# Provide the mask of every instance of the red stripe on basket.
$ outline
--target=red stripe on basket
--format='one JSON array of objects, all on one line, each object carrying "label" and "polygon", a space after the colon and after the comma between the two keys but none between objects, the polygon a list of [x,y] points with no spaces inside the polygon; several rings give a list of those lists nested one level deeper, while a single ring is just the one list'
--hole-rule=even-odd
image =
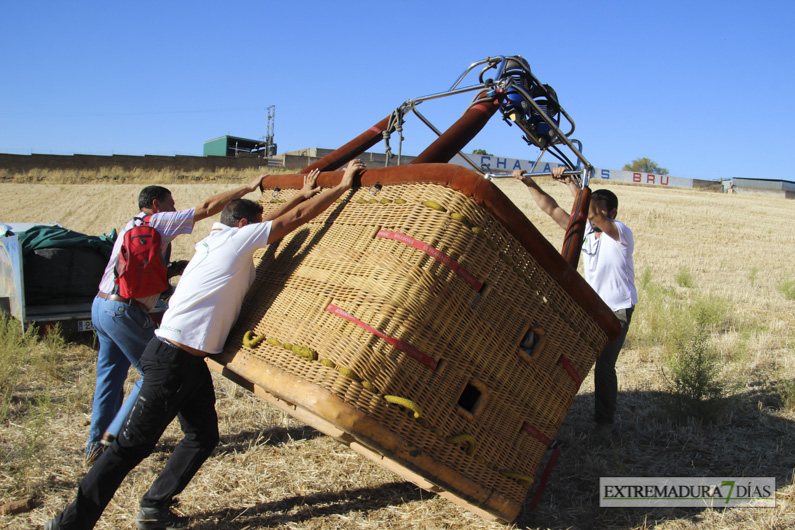
[{"label": "red stripe on basket", "polygon": [[530,511],[534,510],[537,506],[545,489],[547,482],[556,462],[561,454],[560,446],[555,446],[553,453],[549,459],[543,473],[529,508]]},{"label": "red stripe on basket", "polygon": [[560,446],[555,442],[533,427],[529,423],[525,422],[521,430],[545,444],[548,448],[553,449],[553,453],[547,463],[543,472],[530,506],[530,510],[535,509],[539,502],[543,493],[553,468],[561,453]]},{"label": "red stripe on basket", "polygon": [[554,442],[527,422],[525,422],[522,426],[521,430],[543,443],[548,447],[552,446]]},{"label": "red stripe on basket", "polygon": [[582,383],[582,379],[581,378],[572,364],[568,360],[565,356],[561,355],[558,362],[561,364],[575,382],[578,388],[579,388]]},{"label": "red stripe on basket", "polygon": [[357,325],[383,339],[391,345],[409,355],[435,371],[438,365],[438,361],[428,356],[410,344],[400,339],[388,336],[382,332],[357,319],[342,309],[330,303],[325,310],[341,317]]},{"label": "red stripe on basket", "polygon": [[478,292],[484,284],[480,281],[454,260],[434,247],[402,233],[386,230],[378,230],[377,237],[387,238],[402,242],[424,252],[437,260],[450,269],[459,276]]}]

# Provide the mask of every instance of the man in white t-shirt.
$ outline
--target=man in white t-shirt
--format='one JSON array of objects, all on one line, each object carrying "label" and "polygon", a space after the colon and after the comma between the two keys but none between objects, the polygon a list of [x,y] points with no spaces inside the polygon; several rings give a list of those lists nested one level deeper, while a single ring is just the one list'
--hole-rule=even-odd
[{"label": "man in white t-shirt", "polygon": [[340,183],[320,195],[315,187],[318,170],[305,176],[303,189],[263,221],[261,205],[244,199],[233,200],[223,210],[220,223],[215,223],[209,236],[196,245],[196,253],[184,271],[155,337],[148,344],[141,358],[144,377],[140,392],[118,436],[81,481],[76,500],[44,527],[49,530],[93,527],[127,473],[150,453],[168,424],[177,416],[185,436],[174,450],[164,469],[141,500],[141,508],[136,521],[139,529],[185,528],[188,519],[176,516],[169,508],[175,496],[182,491],[216,446],[219,438],[213,384],[204,357],[221,352],[228,334],[240,311],[243,299],[255,276],[253,255],[256,250],[276,241],[321,213],[352,187],[354,175],[366,167],[357,159],[348,164]]},{"label": "man in white t-shirt", "polygon": [[[85,453],[88,460],[93,461],[116,437],[140,390],[141,381],[136,382],[127,399],[123,401],[123,387],[130,365],[141,373],[140,360],[142,352],[154,335],[155,324],[147,313],[155,306],[160,294],[134,299],[123,298],[115,281],[118,275],[119,258],[125,234],[148,216],[147,221],[160,235],[160,256],[164,264],[168,264],[171,242],[179,235],[191,233],[196,222],[219,213],[228,202],[255,191],[260,181],[261,176],[255,182],[208,198],[194,208],[178,211],[171,191],[161,186],[147,186],[139,192],[138,203],[141,212],[123,228],[116,241],[99,286],[98,293],[92,304],[92,324],[98,335],[99,347],[90,431]],[[179,275],[186,262],[175,262],[168,266],[168,277]]]},{"label": "man in white t-shirt", "polygon": [[[597,359],[594,374],[596,435],[601,436],[609,435],[613,429],[617,395],[616,361],[625,340],[634,308],[638,300],[634,281],[635,277],[633,261],[634,241],[631,229],[616,219],[618,200],[615,194],[605,189],[598,189],[592,193],[582,250],[585,279],[614,313],[621,325],[621,333],[617,339],[605,346]],[[529,177],[525,176],[523,170],[515,170],[512,176],[526,184],[535,202],[546,213],[566,231],[571,215],[563,209]],[[575,198],[580,190],[570,178],[563,175],[566,167],[560,166],[552,170],[553,179],[566,183]]]}]

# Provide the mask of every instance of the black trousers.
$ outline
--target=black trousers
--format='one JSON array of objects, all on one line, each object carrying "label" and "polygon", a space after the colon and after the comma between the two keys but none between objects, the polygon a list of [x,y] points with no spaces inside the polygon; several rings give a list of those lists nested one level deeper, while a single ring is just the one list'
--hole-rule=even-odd
[{"label": "black trousers", "polygon": [[613,423],[617,399],[617,377],[615,368],[618,356],[625,341],[634,309],[634,307],[613,312],[621,324],[621,333],[617,339],[605,346],[596,362],[594,375],[595,393],[595,410],[594,418],[597,423]]},{"label": "black trousers", "polygon": [[177,416],[185,436],[174,450],[164,469],[141,500],[141,506],[168,506],[174,497],[182,491],[214,449],[219,439],[214,390],[210,374],[205,361],[155,337],[147,346],[141,358],[143,382],[139,395],[118,436],[109,449],[104,452],[80,483],[76,500],[57,517],[62,529],[88,529],[93,527],[126,475],[151,453],[160,437],[173,418]]}]

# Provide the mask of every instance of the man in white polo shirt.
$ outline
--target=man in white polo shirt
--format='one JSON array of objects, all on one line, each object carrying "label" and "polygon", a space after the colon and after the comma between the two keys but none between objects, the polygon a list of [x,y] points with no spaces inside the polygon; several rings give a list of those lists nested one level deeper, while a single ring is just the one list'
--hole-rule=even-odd
[{"label": "man in white polo shirt", "polygon": [[242,199],[232,201],[223,210],[220,223],[215,223],[209,236],[196,245],[196,253],[184,271],[155,338],[150,341],[141,358],[144,377],[139,395],[117,438],[102,455],[80,483],[76,500],[44,527],[49,530],[92,528],[128,472],[150,453],[168,424],[177,416],[185,436],[174,450],[164,469],[141,500],[141,508],[136,521],[139,529],[169,529],[186,527],[187,518],[177,516],[169,509],[174,497],[182,491],[216,446],[219,438],[213,384],[204,356],[221,352],[226,338],[240,311],[243,299],[256,274],[252,257],[256,250],[278,240],[318,215],[351,188],[355,174],[366,167],[358,159],[349,163],[339,184],[319,195],[312,197],[319,191],[314,186],[318,172],[314,171],[306,177],[301,191],[263,222],[261,207],[254,202]]},{"label": "man in white polo shirt", "polygon": [[[615,194],[605,189],[598,189],[592,193],[582,250],[585,279],[614,313],[621,325],[621,333],[616,340],[606,345],[597,359],[594,371],[595,397],[594,419],[596,423],[594,434],[598,437],[605,437],[614,433],[613,425],[617,398],[616,360],[625,341],[634,308],[638,300],[634,281],[635,277],[633,260],[634,240],[631,230],[621,222],[616,220],[618,200]],[[513,176],[527,185],[536,204],[566,231],[571,215],[563,209],[529,177],[525,176],[523,170],[514,170]],[[553,179],[566,183],[575,198],[580,190],[570,178],[563,175],[566,167],[560,166],[552,170]]]}]

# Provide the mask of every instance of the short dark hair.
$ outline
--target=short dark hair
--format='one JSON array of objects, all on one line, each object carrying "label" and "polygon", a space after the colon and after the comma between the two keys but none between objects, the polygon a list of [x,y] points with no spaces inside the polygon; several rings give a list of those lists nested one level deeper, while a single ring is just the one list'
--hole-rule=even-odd
[{"label": "short dark hair", "polygon": [[138,205],[140,209],[151,208],[155,199],[162,202],[166,200],[171,193],[167,188],[160,186],[153,185],[143,188],[141,191],[138,198]]},{"label": "short dark hair", "polygon": [[236,199],[229,202],[224,208],[221,214],[220,221],[223,224],[232,227],[236,226],[241,219],[245,219],[250,223],[256,222],[257,215],[263,213],[263,207],[259,204],[251,200],[245,199]]},{"label": "short dark hair", "polygon": [[618,199],[616,195],[612,192],[608,190],[604,189],[597,189],[592,193],[591,200],[597,200],[604,201],[607,205],[607,210],[611,211],[618,208]]}]

